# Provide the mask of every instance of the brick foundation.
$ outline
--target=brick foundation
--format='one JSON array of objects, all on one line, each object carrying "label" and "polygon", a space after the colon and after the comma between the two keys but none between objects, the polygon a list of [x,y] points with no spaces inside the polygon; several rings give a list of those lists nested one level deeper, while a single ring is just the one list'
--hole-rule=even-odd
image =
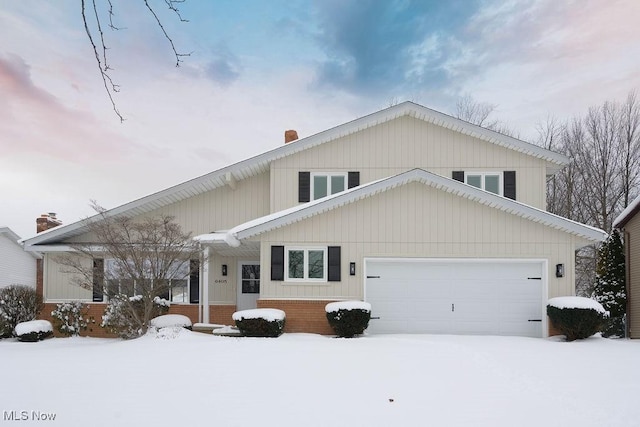
[{"label": "brick foundation", "polygon": [[326,335],[333,335],[334,333],[329,324],[326,317],[325,306],[334,300],[258,300],[257,304],[259,308],[274,308],[283,310],[286,314],[285,332],[297,332],[314,333]]},{"label": "brick foundation", "polygon": [[549,317],[547,317],[548,323],[548,333],[549,337],[557,335],[563,335],[561,331],[554,326],[553,323]]},{"label": "brick foundation", "polygon": [[233,313],[237,310],[235,305],[210,305],[209,308],[210,317],[209,322],[214,324],[231,325],[236,325],[232,318]]},{"label": "brick foundation", "polygon": [[[107,304],[103,303],[87,303],[89,307],[88,315],[93,318],[95,322],[89,325],[86,331],[81,332],[81,336],[87,336],[101,338],[116,338],[117,336],[109,333],[103,328],[100,325]],[[236,306],[232,305],[209,305],[210,315],[210,323],[229,325],[235,325],[231,315],[236,311]],[[194,324],[199,321],[198,317],[199,309],[199,305],[184,305],[172,304],[169,310],[169,314],[179,314],[187,316]],[[51,313],[56,307],[58,303],[45,303],[44,308],[38,318],[52,322],[54,324]],[[59,337],[65,336],[54,330],[54,336]]]}]

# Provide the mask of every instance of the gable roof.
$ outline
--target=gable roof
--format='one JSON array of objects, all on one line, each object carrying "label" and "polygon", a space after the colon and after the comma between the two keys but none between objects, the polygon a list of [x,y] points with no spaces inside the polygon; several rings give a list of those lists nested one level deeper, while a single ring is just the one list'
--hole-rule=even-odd
[{"label": "gable roof", "polygon": [[[223,186],[230,182],[245,179],[268,171],[271,163],[276,160],[400,117],[408,116],[467,135],[547,161],[549,165],[548,170],[554,173],[570,162],[568,157],[520,140],[464,121],[417,104],[407,101],[310,136],[281,146],[261,154],[125,204],[109,210],[105,213],[108,217],[122,215],[137,216]],[[79,221],[45,231],[31,238],[23,240],[25,247],[59,241],[82,234],[87,230],[86,221]],[[95,215],[86,220],[90,222],[99,220],[102,215]]]},{"label": "gable roof", "polygon": [[640,195],[632,201],[614,221],[613,226],[616,228],[623,228],[640,210]]},{"label": "gable roof", "polygon": [[507,198],[490,193],[464,183],[457,181],[420,169],[415,169],[387,178],[371,182],[328,197],[294,207],[258,218],[239,225],[226,232],[213,233],[196,236],[196,239],[204,243],[210,243],[223,241],[232,246],[240,245],[240,241],[302,220],[393,188],[413,182],[418,182],[435,188],[521,217],[585,239],[591,242],[600,242],[607,238],[607,233],[602,230],[579,223]]}]

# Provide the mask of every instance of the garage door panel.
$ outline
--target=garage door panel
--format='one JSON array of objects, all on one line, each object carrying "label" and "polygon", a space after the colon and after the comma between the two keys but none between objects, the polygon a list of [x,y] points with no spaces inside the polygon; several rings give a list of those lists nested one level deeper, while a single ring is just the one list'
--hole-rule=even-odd
[{"label": "garage door panel", "polygon": [[367,279],[365,290],[366,300],[372,304],[372,317],[380,317],[370,321],[369,333],[407,332],[412,333],[494,334],[507,335],[542,336],[541,323],[528,321],[542,319],[542,263],[527,261],[489,261],[477,262],[468,260],[452,261],[414,260],[382,261],[368,260],[366,265],[367,275],[380,277]]}]

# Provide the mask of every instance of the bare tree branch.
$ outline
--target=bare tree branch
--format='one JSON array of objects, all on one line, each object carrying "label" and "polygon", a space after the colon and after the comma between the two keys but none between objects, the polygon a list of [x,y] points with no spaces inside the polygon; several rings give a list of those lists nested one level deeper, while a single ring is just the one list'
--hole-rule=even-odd
[{"label": "bare tree branch", "polygon": [[[91,0],[91,7],[93,10],[93,20],[89,20],[87,14],[87,0],[81,0],[81,14],[86,34],[92,47],[103,83],[106,92],[114,112],[121,122],[125,121],[123,115],[119,112],[113,95],[121,89],[113,80],[109,73],[112,69],[107,60],[107,54],[108,46],[106,45],[104,33],[97,0]],[[169,44],[176,60],[176,67],[179,67],[183,57],[192,55],[190,53],[182,53],[178,52],[172,39],[169,35],[157,14],[151,5],[148,0],[143,0],[146,7],[153,17]],[[167,6],[178,18],[182,22],[189,22],[183,18],[177,5],[185,2],[187,0],[163,0]],[[109,22],[108,25],[112,30],[119,30],[125,28],[116,26],[113,21],[114,14],[114,8],[111,0],[104,0],[108,6],[107,10]],[[99,38],[99,47],[95,40]]]}]

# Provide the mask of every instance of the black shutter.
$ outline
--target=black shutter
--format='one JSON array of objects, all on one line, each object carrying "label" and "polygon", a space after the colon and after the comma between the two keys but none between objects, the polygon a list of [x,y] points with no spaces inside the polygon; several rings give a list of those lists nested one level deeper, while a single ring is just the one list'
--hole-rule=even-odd
[{"label": "black shutter", "polygon": [[351,171],[349,172],[348,173],[348,187],[349,189],[360,185],[360,172],[356,171]]},{"label": "black shutter", "polygon": [[271,281],[284,281],[284,246],[271,246]]},{"label": "black shutter", "polygon": [[310,202],[310,172],[299,172],[299,202]]},{"label": "black shutter", "polygon": [[341,281],[341,246],[328,246],[328,281]]},{"label": "black shutter", "polygon": [[200,297],[199,290],[200,274],[199,267],[200,269],[200,264],[199,260],[190,260],[189,290],[189,302],[193,304],[195,303],[199,303]]},{"label": "black shutter", "polygon": [[92,284],[93,302],[103,302],[104,300],[103,290],[104,286],[104,259],[93,259],[93,273]]},{"label": "black shutter", "polygon": [[464,173],[464,171],[453,171],[452,174],[452,179],[457,181],[464,182],[465,178]]},{"label": "black shutter", "polygon": [[504,197],[509,198],[515,200],[516,198],[516,171],[504,171],[503,178],[503,193]]}]

